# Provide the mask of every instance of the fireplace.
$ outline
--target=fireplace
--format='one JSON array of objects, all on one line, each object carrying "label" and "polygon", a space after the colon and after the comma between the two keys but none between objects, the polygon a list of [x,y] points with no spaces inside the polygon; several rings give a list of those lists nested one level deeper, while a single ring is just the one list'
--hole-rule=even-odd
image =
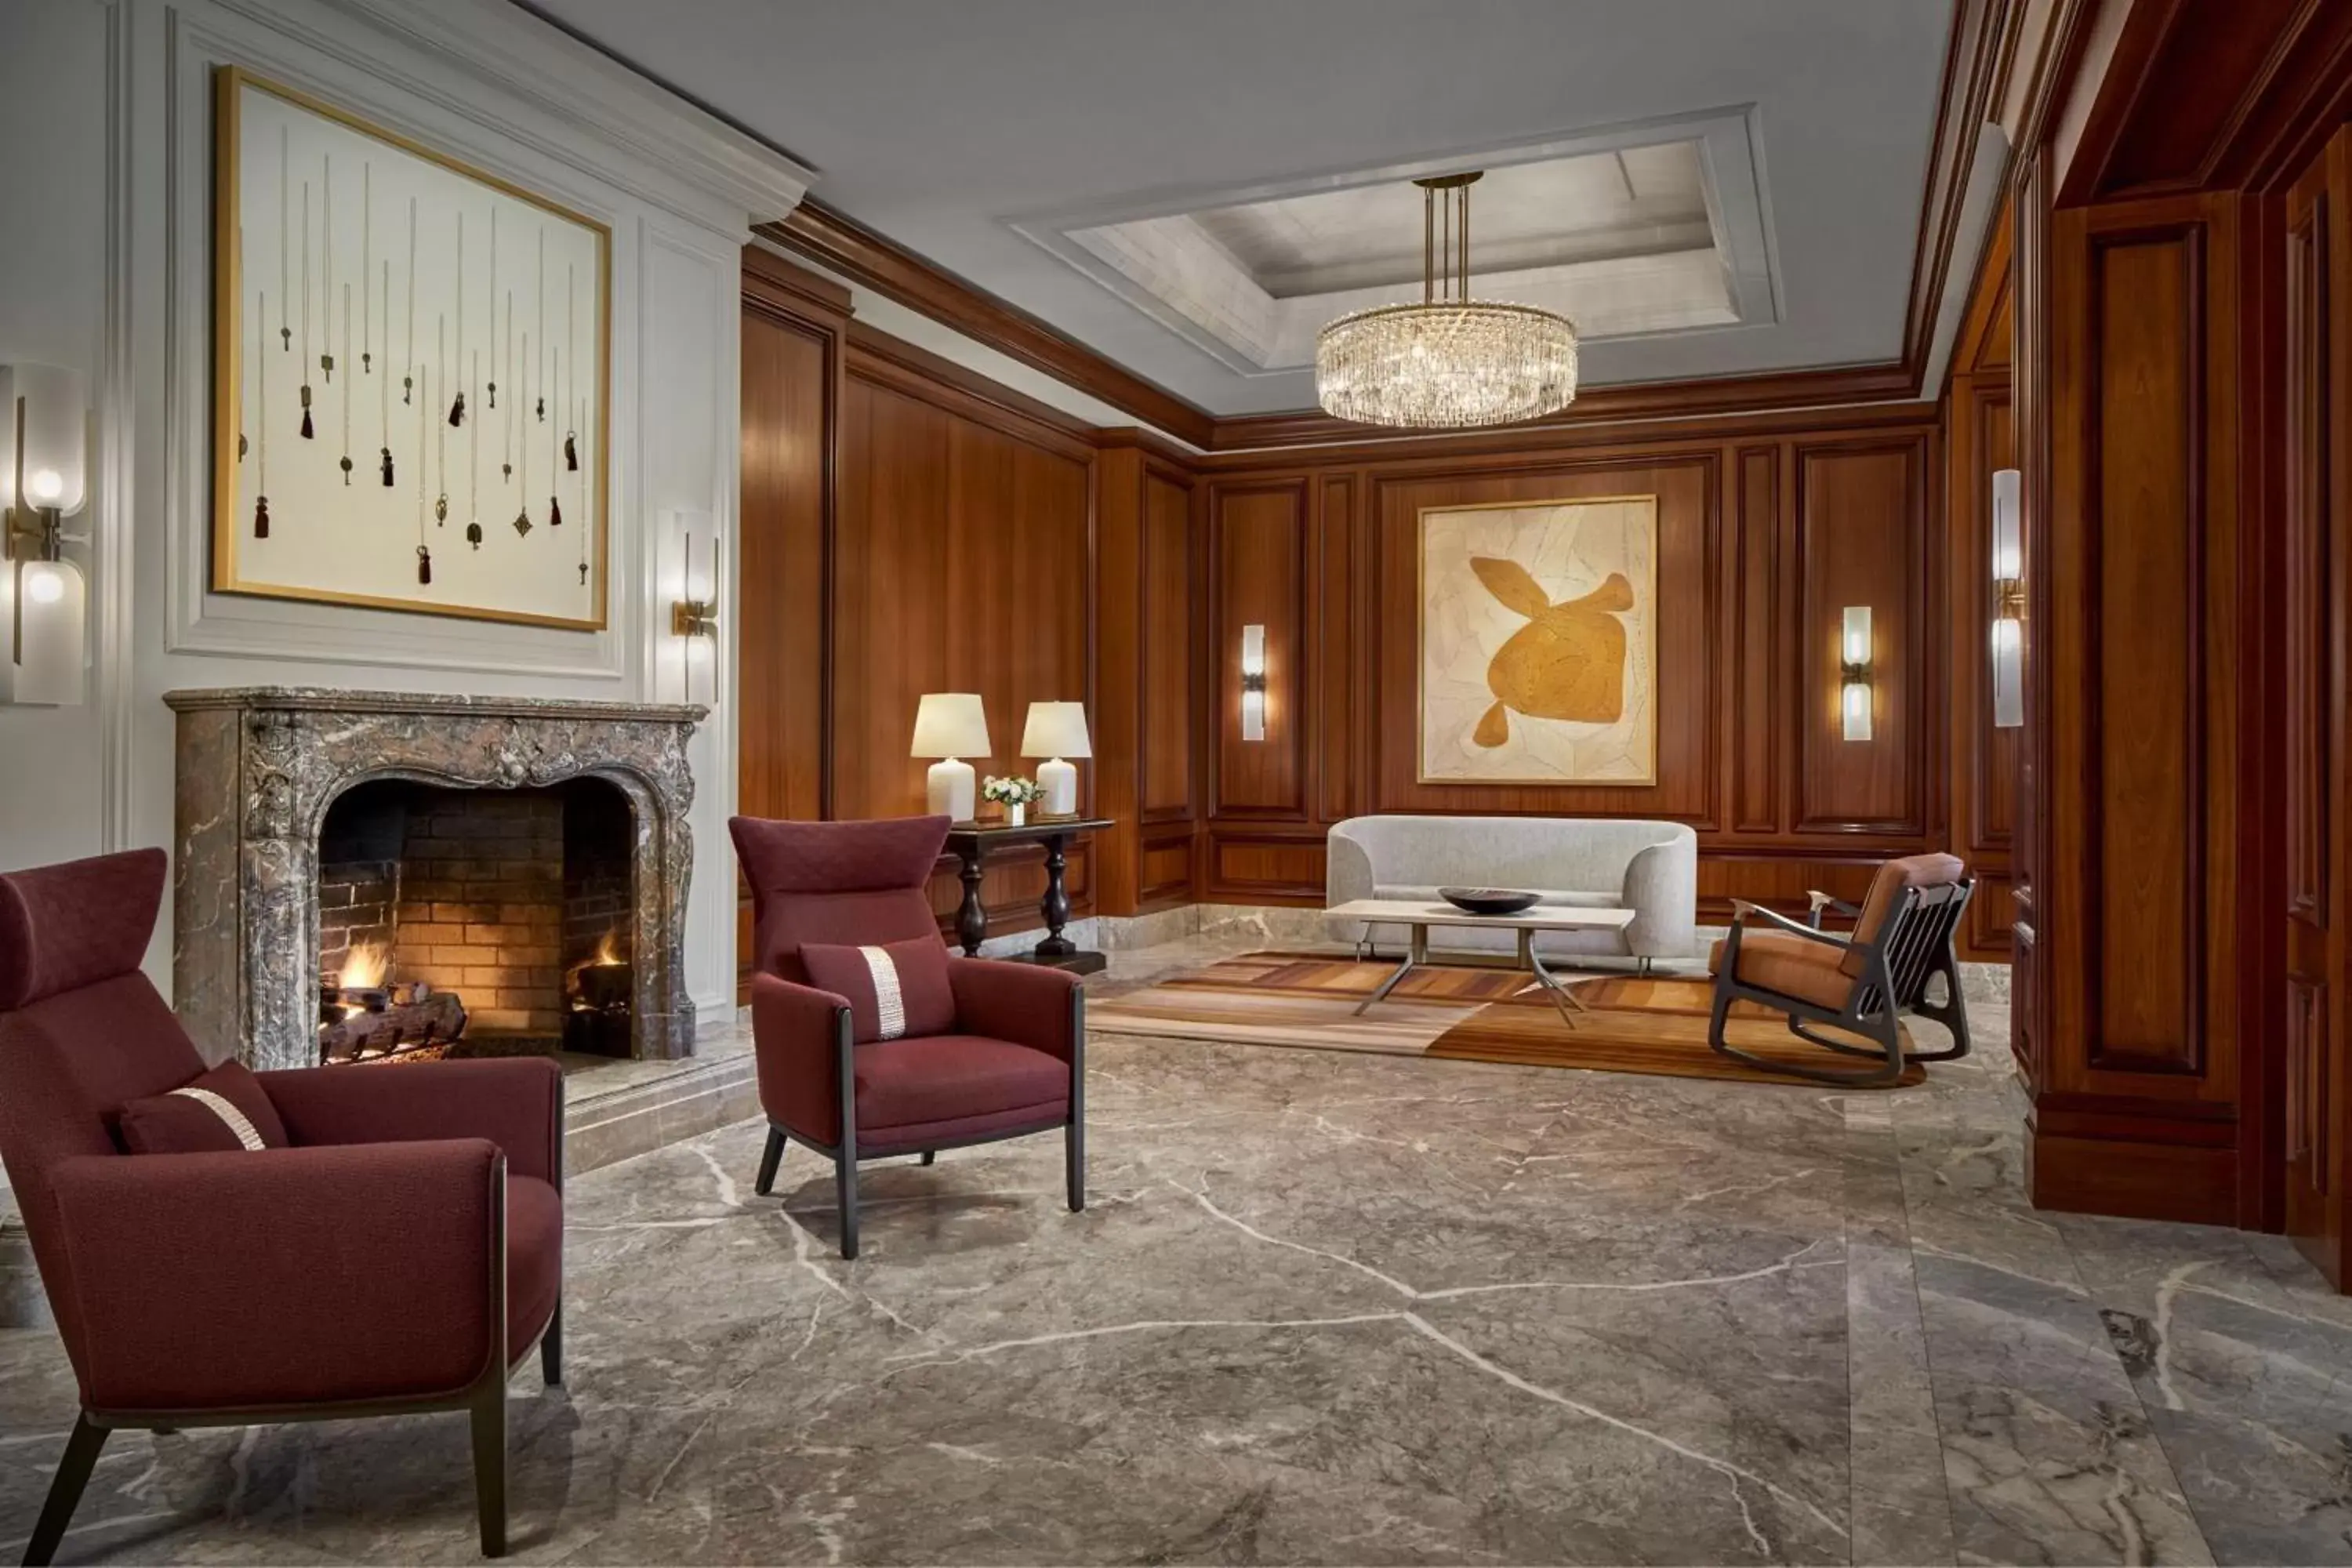
[{"label": "fireplace", "polygon": [[604,779],[583,777],[541,788],[485,792],[381,778],[355,785],[331,803],[320,833],[318,882],[321,1059],[331,1064],[427,1057],[578,1050],[604,1055],[630,1055],[632,953],[631,811],[625,795]]},{"label": "fireplace", "polygon": [[695,1025],[682,963],[694,786],[684,748],[704,710],[689,707],[267,688],[171,693],[178,717],[174,1005],[199,1039],[236,1044],[248,1066],[275,1068],[567,1047],[622,1057],[688,1056]]}]

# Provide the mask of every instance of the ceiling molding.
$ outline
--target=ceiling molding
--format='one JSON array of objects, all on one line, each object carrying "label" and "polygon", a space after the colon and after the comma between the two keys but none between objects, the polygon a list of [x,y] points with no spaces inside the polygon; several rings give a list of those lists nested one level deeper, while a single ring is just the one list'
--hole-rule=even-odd
[{"label": "ceiling molding", "polygon": [[1192,445],[1206,447],[1213,439],[1214,421],[1208,412],[1125,369],[1044,323],[820,204],[805,200],[782,221],[758,226],[754,233],[1121,410]]},{"label": "ceiling molding", "polygon": [[[1962,234],[1969,174],[1981,128],[2008,98],[2012,71],[2044,68],[2042,50],[2019,47],[2026,0],[1957,0],[1918,226],[1901,359],[1870,363],[1588,388],[1566,415],[1508,428],[1507,440],[1601,425],[1722,414],[1908,402],[1918,398]],[[812,198],[754,233],[1207,452],[1263,451],[1278,447],[1418,440],[1426,437],[1338,420],[1317,409],[1218,417]],[[2071,16],[2082,0],[2061,5]],[[1972,278],[1978,258],[1965,259]]]}]

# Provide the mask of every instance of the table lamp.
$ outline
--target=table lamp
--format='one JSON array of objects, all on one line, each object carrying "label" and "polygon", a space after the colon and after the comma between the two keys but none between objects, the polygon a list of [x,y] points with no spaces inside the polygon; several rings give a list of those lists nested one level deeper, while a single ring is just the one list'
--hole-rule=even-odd
[{"label": "table lamp", "polygon": [[957,824],[971,823],[976,814],[976,785],[974,769],[961,758],[972,756],[987,757],[992,753],[982,696],[972,693],[925,693],[919,699],[910,756],[937,759],[928,773],[928,798],[930,813],[948,816]]},{"label": "table lamp", "polygon": [[1077,814],[1077,770],[1066,758],[1090,758],[1091,751],[1083,704],[1077,701],[1036,701],[1029,709],[1020,753],[1026,758],[1046,758],[1037,768],[1036,776],[1043,792],[1040,813],[1046,817],[1069,817]]}]

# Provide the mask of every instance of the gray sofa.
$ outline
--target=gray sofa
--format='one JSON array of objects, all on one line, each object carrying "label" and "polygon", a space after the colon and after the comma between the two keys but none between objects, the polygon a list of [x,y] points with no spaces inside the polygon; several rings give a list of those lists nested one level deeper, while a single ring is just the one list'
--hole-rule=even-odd
[{"label": "gray sofa", "polygon": [[[1385,815],[1348,819],[1331,828],[1328,837],[1327,891],[1328,905],[1370,897],[1437,902],[1440,886],[1491,887],[1538,891],[1545,905],[1632,909],[1636,917],[1624,930],[1544,933],[1536,942],[1543,953],[1631,957],[1643,961],[1687,958],[1696,952],[1696,836],[1687,825],[1651,820]],[[1511,952],[1517,938],[1508,931],[1433,929],[1432,950]],[[1409,933],[1402,925],[1371,927],[1370,939],[1382,949],[1402,949]],[[1333,921],[1335,939],[1354,942],[1365,934],[1361,922]]]}]

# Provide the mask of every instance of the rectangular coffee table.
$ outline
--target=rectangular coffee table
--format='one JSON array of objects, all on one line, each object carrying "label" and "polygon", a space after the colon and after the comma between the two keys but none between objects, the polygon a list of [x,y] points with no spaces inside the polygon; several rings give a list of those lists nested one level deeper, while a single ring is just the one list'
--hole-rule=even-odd
[{"label": "rectangular coffee table", "polygon": [[1491,928],[1517,932],[1517,963],[1549,992],[1569,1026],[1575,1026],[1574,1013],[1589,1011],[1571,989],[1544,966],[1532,943],[1541,932],[1599,930],[1622,931],[1636,918],[1633,910],[1538,906],[1510,915],[1483,915],[1467,912],[1444,902],[1372,899],[1352,900],[1327,909],[1326,916],[1373,924],[1405,925],[1410,931],[1404,962],[1354,1011],[1359,1015],[1387,996],[1410,971],[1430,963],[1427,935],[1432,928]]}]

